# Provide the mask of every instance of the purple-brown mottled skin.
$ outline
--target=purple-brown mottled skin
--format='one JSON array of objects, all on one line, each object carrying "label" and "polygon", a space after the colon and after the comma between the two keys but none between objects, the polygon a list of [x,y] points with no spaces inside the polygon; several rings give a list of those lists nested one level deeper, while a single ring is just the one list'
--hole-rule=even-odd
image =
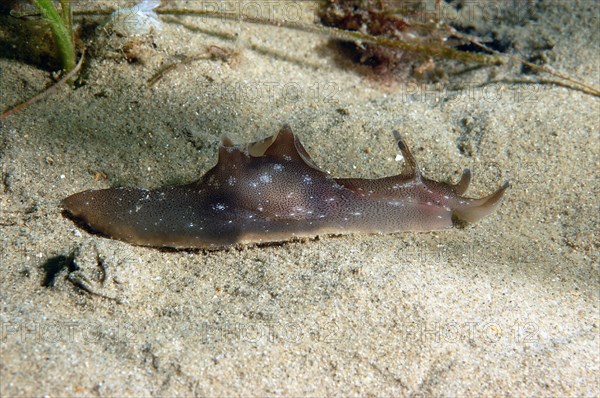
[{"label": "purple-brown mottled skin", "polygon": [[72,195],[62,201],[66,215],[92,230],[109,237],[138,245],[158,247],[217,249],[234,245],[284,241],[299,237],[311,237],[322,234],[361,233],[387,233],[405,231],[428,231],[450,228],[457,222],[475,222],[489,214],[498,206],[507,184],[488,197],[477,199],[461,197],[468,187],[471,174],[466,170],[457,186],[429,180],[421,176],[415,160],[396,132],[395,138],[405,160],[404,169],[400,175],[376,179],[335,179],[318,168],[287,125],[277,135],[243,146],[235,146],[226,138],[220,148],[218,163],[199,180],[191,184],[150,190],[131,188],[116,188],[86,191]]}]

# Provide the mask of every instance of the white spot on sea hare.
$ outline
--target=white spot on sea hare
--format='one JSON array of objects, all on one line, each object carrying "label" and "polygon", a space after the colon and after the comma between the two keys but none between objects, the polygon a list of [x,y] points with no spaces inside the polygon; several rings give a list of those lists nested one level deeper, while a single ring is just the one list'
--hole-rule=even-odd
[{"label": "white spot on sea hare", "polygon": [[403,201],[391,200],[393,201],[388,201],[388,204],[394,206],[400,207],[404,206],[404,202]]},{"label": "white spot on sea hare", "polygon": [[226,209],[226,205],[222,203],[217,203],[212,206],[213,210],[220,211],[222,211]]},{"label": "white spot on sea hare", "polygon": [[272,176],[269,174],[265,174],[267,173],[263,174],[259,177],[259,178],[261,182],[266,183],[271,183],[272,181]]}]

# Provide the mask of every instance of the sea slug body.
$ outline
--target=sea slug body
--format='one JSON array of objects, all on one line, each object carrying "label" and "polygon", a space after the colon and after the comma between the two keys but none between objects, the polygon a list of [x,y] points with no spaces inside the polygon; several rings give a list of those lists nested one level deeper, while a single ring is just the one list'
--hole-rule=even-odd
[{"label": "sea slug body", "polygon": [[458,224],[475,222],[493,212],[498,206],[508,183],[494,193],[479,200],[460,196],[468,189],[471,173],[466,169],[458,184],[454,185],[433,181],[422,176],[416,161],[397,132],[393,134],[406,162],[400,175],[374,179],[334,178],[318,168],[290,128],[285,125],[278,133],[263,140],[235,147],[226,137],[220,147],[217,164],[195,183],[158,189],[116,188],[84,191],[70,196],[61,202],[65,215],[91,231],[136,245],[185,249],[219,249],[235,245],[285,241],[297,238],[331,234],[358,233],[388,233],[406,231],[428,231],[446,229]]}]

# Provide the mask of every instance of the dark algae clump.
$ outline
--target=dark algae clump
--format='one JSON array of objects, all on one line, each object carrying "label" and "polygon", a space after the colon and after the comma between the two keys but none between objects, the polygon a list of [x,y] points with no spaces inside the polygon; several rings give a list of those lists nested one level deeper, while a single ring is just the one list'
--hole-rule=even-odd
[{"label": "dark algae clump", "polygon": [[[444,21],[438,19],[442,5],[438,2],[433,10],[419,2],[398,0],[394,1],[378,0],[323,0],[317,14],[322,25],[342,30],[356,32],[378,39],[381,43],[359,41],[336,41],[343,53],[359,64],[372,68],[376,75],[409,75],[434,80],[445,74],[434,60],[447,59],[454,59],[465,62],[474,62],[483,64],[498,63],[494,57],[484,54],[459,50],[459,46],[464,45],[465,41],[458,38]],[[396,46],[385,45],[389,41],[401,44]]]}]

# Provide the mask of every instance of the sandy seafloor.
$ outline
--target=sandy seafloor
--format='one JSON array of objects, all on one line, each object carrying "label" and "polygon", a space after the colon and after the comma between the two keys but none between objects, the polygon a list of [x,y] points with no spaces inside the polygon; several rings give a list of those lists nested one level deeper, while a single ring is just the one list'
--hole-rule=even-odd
[{"label": "sandy seafloor", "polygon": [[[598,226],[600,105],[596,97],[552,84],[532,84],[517,64],[450,74],[439,86],[368,78],[333,55],[325,37],[280,28],[188,18],[184,21],[202,28],[193,32],[172,22],[140,44],[141,64],[99,54],[88,58],[81,87],[67,88],[1,122],[2,189],[0,279],[0,396],[29,396],[595,396],[600,395]],[[508,180],[511,186],[498,212],[469,228],[430,233],[345,236],[212,252],[163,252],[90,235],[60,215],[60,199],[86,189],[122,186],[156,187],[193,181],[215,164],[217,147],[224,133],[240,144],[272,134],[289,122],[319,166],[336,176],[380,177],[397,173],[401,166],[390,132],[395,127],[405,136],[427,177],[455,182],[464,166],[473,169],[472,197],[484,196]],[[504,13],[494,21],[473,20],[477,29],[492,31],[511,44],[511,51],[526,57],[537,51],[543,53],[555,69],[599,87],[598,4],[592,1],[491,3]],[[35,95],[52,81],[47,72],[11,59],[0,59],[1,109]],[[237,55],[228,61],[201,59],[168,74],[151,89],[145,80],[176,57],[199,54],[208,44],[235,50]],[[303,2],[304,20],[312,21],[311,5]],[[81,289],[82,280],[94,292],[94,296]]]}]

